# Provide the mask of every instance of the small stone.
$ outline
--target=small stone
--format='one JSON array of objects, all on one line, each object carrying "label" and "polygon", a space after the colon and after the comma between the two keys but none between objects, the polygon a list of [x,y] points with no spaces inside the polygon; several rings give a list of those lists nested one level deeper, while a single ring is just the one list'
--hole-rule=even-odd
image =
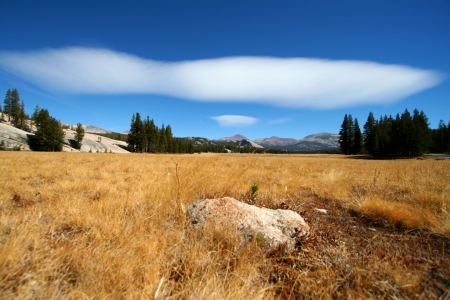
[{"label": "small stone", "polygon": [[326,209],[314,208],[313,210],[320,213],[324,214],[328,214],[328,211]]}]

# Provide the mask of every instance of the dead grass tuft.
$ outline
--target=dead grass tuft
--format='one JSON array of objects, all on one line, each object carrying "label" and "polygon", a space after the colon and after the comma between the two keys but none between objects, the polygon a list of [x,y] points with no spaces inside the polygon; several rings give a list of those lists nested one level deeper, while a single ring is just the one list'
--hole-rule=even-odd
[{"label": "dead grass tuft", "polygon": [[360,209],[363,212],[373,219],[383,219],[396,226],[408,229],[419,228],[424,228],[429,229],[438,227],[439,223],[432,213],[427,210],[420,211],[420,209],[415,208],[405,203],[402,203],[376,199],[368,199],[363,202]]}]

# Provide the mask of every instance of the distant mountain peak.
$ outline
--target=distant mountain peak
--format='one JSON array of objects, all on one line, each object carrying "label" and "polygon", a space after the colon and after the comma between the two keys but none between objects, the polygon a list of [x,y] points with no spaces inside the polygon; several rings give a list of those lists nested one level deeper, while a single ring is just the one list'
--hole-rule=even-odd
[{"label": "distant mountain peak", "polygon": [[295,143],[299,141],[293,138],[282,138],[275,136],[273,136],[269,138],[259,138],[253,141],[256,143],[266,147],[269,146],[283,146],[295,144]]},{"label": "distant mountain peak", "polygon": [[216,140],[219,141],[234,141],[249,140],[248,138],[240,134],[237,134],[231,137],[224,137]]}]

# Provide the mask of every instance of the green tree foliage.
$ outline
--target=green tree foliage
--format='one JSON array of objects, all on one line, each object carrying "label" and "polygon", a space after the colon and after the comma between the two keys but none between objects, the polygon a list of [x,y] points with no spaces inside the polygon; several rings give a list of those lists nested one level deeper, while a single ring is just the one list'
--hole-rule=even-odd
[{"label": "green tree foliage", "polygon": [[127,139],[128,148],[132,152],[136,152],[141,153],[145,152],[158,153],[193,153],[194,151],[193,146],[186,143],[181,139],[173,137],[172,130],[170,125],[164,126],[164,123],[160,128],[154,124],[154,121],[148,117],[142,121],[140,114],[137,113],[132,115],[130,130]]},{"label": "green tree foliage", "polygon": [[135,120],[136,122],[135,114],[133,114],[131,120],[131,125],[129,133],[127,139],[127,143],[128,147],[131,152],[135,152],[136,139],[135,128]]},{"label": "green tree foliage", "polygon": [[339,141],[341,152],[344,154],[351,154],[349,153],[350,145],[350,140],[349,123],[349,119],[347,114],[345,114],[343,122],[341,125],[341,128],[339,132]]},{"label": "green tree foliage", "polygon": [[347,115],[347,113],[345,116],[339,132],[340,137],[339,141],[341,152],[342,153],[347,155],[352,154],[357,154],[361,152],[362,148],[362,136],[358,121],[357,122],[357,118],[354,122],[351,114]]},{"label": "green tree foliage", "polygon": [[39,115],[40,108],[38,104],[37,104],[34,109],[34,111],[31,118],[31,125],[30,132],[33,132],[34,130],[34,128],[32,127],[36,126],[36,120],[38,113]]},{"label": "green tree foliage", "polygon": [[433,130],[432,135],[432,147],[431,151],[437,153],[450,153],[450,121],[446,125],[443,120],[440,120],[439,124],[437,129]]},{"label": "green tree foliage", "polygon": [[41,109],[37,112],[33,116],[37,129],[35,133],[35,139],[32,141],[31,146],[33,150],[42,151],[61,151],[64,141],[64,132],[61,125],[59,121],[54,118],[50,116],[49,111],[45,109]]},{"label": "green tree foliage", "polygon": [[11,103],[10,110],[10,120],[15,126],[19,125],[20,119],[20,117],[22,113],[20,103],[20,96],[17,90],[18,89],[13,89],[10,94],[10,105]]},{"label": "green tree foliage", "polygon": [[76,149],[80,149],[82,144],[81,143],[84,137],[85,133],[85,131],[81,123],[78,123],[75,132],[76,130],[76,132],[74,136],[75,140],[75,147]]},{"label": "green tree foliage", "polygon": [[352,153],[354,154],[358,154],[362,152],[362,142],[363,144],[361,129],[360,129],[358,120],[355,118],[354,126],[354,130],[352,142]]},{"label": "green tree foliage", "polygon": [[21,101],[19,93],[17,89],[12,90],[8,89],[4,101],[4,105],[3,112],[8,114],[8,119],[11,123],[17,127],[25,130],[29,130],[25,122],[28,117],[25,112],[25,104],[23,100]]},{"label": "green tree foliage", "polygon": [[381,117],[377,122],[371,112],[364,127],[364,143],[366,151],[374,157],[384,158],[391,157],[417,157],[428,151],[431,144],[431,131],[428,123],[428,119],[424,113],[415,109],[412,116],[407,109],[401,115],[397,114],[395,119],[390,116]]},{"label": "green tree foliage", "polygon": [[131,152],[146,152],[147,146],[147,137],[145,128],[139,113],[136,113],[136,115],[133,114],[131,122],[131,126],[127,141],[128,145],[128,149],[129,148]]},{"label": "green tree foliage", "polygon": [[11,113],[13,104],[11,103],[13,102],[12,98],[12,94],[10,89],[8,89],[6,93],[6,95],[4,101],[3,113],[8,114],[8,121],[11,121]]}]

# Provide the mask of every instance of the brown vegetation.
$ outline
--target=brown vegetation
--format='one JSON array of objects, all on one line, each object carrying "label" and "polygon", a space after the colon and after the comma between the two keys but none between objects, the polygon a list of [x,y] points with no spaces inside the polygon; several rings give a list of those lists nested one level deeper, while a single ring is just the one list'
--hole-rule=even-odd
[{"label": "brown vegetation", "polygon": [[[318,155],[157,155],[7,152],[0,155],[0,298],[146,299],[163,298],[201,299],[342,298],[434,298],[450,296],[450,160],[406,160],[380,161]],[[295,210],[311,224],[312,234],[297,251],[283,257],[282,251],[263,253],[257,242],[238,248],[236,242],[223,238],[220,232],[206,231],[200,234],[192,230],[185,218],[186,207],[196,199],[228,196],[261,206]],[[256,196],[251,194],[251,188],[256,182],[259,188]],[[328,214],[317,213],[314,208],[327,208]]]}]

